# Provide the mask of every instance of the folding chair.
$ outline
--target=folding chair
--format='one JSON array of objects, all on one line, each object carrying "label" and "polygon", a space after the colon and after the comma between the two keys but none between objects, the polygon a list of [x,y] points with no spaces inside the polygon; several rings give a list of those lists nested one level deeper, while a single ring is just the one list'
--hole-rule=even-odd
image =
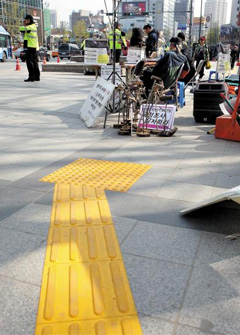
[{"label": "folding chair", "polygon": [[195,88],[197,81],[196,83],[196,79],[200,72],[204,64],[204,60],[200,60],[200,61],[197,67],[196,71],[194,75],[189,81],[189,82],[185,84],[185,91],[187,87],[191,84],[192,84],[194,90],[194,86]]}]

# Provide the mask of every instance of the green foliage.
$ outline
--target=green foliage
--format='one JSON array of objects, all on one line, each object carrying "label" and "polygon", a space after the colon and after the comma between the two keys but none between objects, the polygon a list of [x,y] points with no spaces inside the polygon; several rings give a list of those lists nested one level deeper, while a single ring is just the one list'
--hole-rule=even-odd
[{"label": "green foliage", "polygon": [[74,38],[75,36],[76,40],[78,40],[82,37],[87,38],[89,37],[89,32],[88,34],[87,29],[86,22],[84,20],[80,20],[74,25],[73,30]]},{"label": "green foliage", "polygon": [[23,14],[24,16],[24,11],[20,9],[18,0],[6,1],[8,0],[4,0],[2,1],[3,21],[3,25],[7,31],[8,31],[13,39],[14,40],[19,42],[20,38],[19,28],[22,24]]},{"label": "green foliage", "polygon": [[216,24],[214,24],[213,27],[211,27],[207,35],[207,44],[210,45],[217,45],[215,44],[219,43],[220,31],[220,29],[218,25]]}]

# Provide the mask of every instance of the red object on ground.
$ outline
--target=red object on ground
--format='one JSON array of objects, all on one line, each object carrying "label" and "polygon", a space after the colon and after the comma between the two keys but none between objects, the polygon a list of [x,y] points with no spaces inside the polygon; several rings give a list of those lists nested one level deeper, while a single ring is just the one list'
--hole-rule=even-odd
[{"label": "red object on ground", "polygon": [[20,71],[21,69],[20,62],[19,64],[19,60],[17,57],[16,62],[16,67],[15,71]]},{"label": "red object on ground", "polygon": [[44,65],[47,64],[46,57],[44,55],[43,63]]},{"label": "red object on ground", "polygon": [[57,63],[60,63],[60,58],[58,54]]},{"label": "red object on ground", "polygon": [[224,115],[216,118],[215,133],[215,137],[217,138],[236,141],[240,141],[240,126],[238,122],[239,117],[238,113],[238,109],[240,100],[240,89],[239,89],[235,104],[234,105],[234,109],[231,115]]}]

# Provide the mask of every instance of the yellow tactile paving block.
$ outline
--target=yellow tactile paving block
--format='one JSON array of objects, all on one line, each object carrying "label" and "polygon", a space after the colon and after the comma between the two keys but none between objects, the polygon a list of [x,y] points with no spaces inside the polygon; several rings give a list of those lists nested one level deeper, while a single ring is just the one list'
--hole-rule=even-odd
[{"label": "yellow tactile paving block", "polygon": [[66,166],[42,178],[40,181],[49,182],[60,184],[67,184],[86,185],[114,191],[126,192],[151,166],[143,164],[116,162],[81,158]]},{"label": "yellow tactile paving block", "polygon": [[91,320],[103,318],[119,317],[133,315],[137,315],[123,262],[119,260],[89,263],[70,264],[62,264],[49,266],[45,265],[37,320],[37,324],[46,323],[52,323]]},{"label": "yellow tactile paving block", "polygon": [[142,335],[142,333],[138,318],[137,316],[130,316],[132,317],[112,318],[104,319],[100,319],[96,321],[74,322],[70,323],[48,324],[38,325],[36,331],[36,335]]},{"label": "yellow tactile paving block", "polygon": [[72,201],[101,200],[107,200],[104,190],[100,188],[96,188],[92,187],[86,185],[82,186],[71,184],[56,184],[55,187],[54,191],[53,202],[63,202]]},{"label": "yellow tactile paving block", "polygon": [[51,222],[51,227],[77,226],[81,225],[85,225],[89,226],[94,225],[104,225],[113,223],[109,207],[107,200],[94,200],[90,201],[73,201],[65,202],[53,203],[52,209]]},{"label": "yellow tactile paving block", "polygon": [[50,228],[46,254],[45,264],[51,264],[85,262],[89,262],[120,259],[122,258],[115,230],[113,225],[102,225],[100,226],[93,226],[87,227],[83,226],[77,227],[55,228]]}]

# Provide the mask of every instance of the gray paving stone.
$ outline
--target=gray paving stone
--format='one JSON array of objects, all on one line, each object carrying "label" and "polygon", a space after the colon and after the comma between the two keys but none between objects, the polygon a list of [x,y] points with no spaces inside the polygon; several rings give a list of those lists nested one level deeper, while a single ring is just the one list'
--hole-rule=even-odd
[{"label": "gray paving stone", "polygon": [[25,177],[33,173],[39,169],[39,167],[33,166],[23,166],[19,165],[9,164],[4,163],[2,166],[0,162],[0,174],[2,179],[8,180],[12,182]]},{"label": "gray paving stone", "polygon": [[171,321],[175,321],[180,309],[180,305],[188,279],[190,267],[184,265],[176,264],[150,259],[130,255],[123,253],[124,261],[134,298],[137,310],[141,314],[162,318]]},{"label": "gray paving stone", "polygon": [[141,177],[143,178],[138,179],[136,183],[128,190],[128,193],[137,194],[141,194],[150,196],[154,196],[157,195],[164,183],[164,180],[159,179],[155,179],[147,178]]},{"label": "gray paving stone", "polygon": [[195,266],[204,265],[208,265],[217,272],[225,273],[226,272],[233,275],[235,274],[236,276],[240,274],[240,239],[232,240],[226,238],[226,235],[210,233],[203,232],[202,234],[195,261]]},{"label": "gray paving stone", "polygon": [[222,203],[207,207],[184,216],[180,215],[180,210],[190,207],[190,203],[186,202],[168,199],[146,196],[134,194],[106,191],[107,197],[110,207],[112,215],[117,216],[124,217],[140,221],[144,221],[154,223],[158,223],[164,225],[201,230],[225,234],[239,233],[240,207],[238,209],[226,206]]},{"label": "gray paving stone", "polygon": [[185,300],[183,305],[179,322],[183,324],[202,329],[211,333],[217,333],[229,335],[238,335],[240,327],[239,313],[240,305],[240,290],[239,275],[229,273],[215,270],[211,265],[209,266],[199,266],[194,268],[186,295]]},{"label": "gray paving stone", "polygon": [[212,172],[217,172],[219,168],[222,163],[222,155],[214,153],[205,152],[201,152],[195,151],[194,150],[190,152],[184,157],[184,159],[179,166],[179,168],[193,168],[198,169],[199,167],[205,169],[205,171]]},{"label": "gray paving stone", "polygon": [[4,187],[12,182],[10,180],[0,179],[0,188]]},{"label": "gray paving stone", "polygon": [[157,319],[159,318],[154,318],[147,316],[141,315],[140,313],[139,317],[143,333],[143,335],[173,335],[173,331],[174,325],[163,320]]},{"label": "gray paving stone", "polygon": [[168,179],[170,176],[175,170],[174,168],[164,167],[153,166],[144,174],[144,178],[156,179],[159,178],[161,180]]},{"label": "gray paving stone", "polygon": [[130,219],[127,218],[114,216],[113,219],[114,224],[116,231],[119,243],[120,244],[121,244],[123,240],[124,240],[136,223],[138,221]]},{"label": "gray paving stone", "polygon": [[205,169],[185,169],[183,168],[179,169],[177,168],[169,177],[168,179],[174,181],[182,182],[186,183],[195,184],[206,185],[211,186],[215,186],[217,177],[216,173],[210,172],[206,172]]},{"label": "gray paving stone", "polygon": [[123,252],[146,257],[188,265],[192,265],[197,249],[198,243],[200,239],[201,235],[200,231],[178,228],[138,221],[137,223],[124,242],[121,248]]},{"label": "gray paving stone", "polygon": [[216,185],[214,186],[221,188],[225,188],[229,189],[237,186],[240,185],[240,175],[237,175],[225,173],[218,173],[217,176]]},{"label": "gray paving stone", "polygon": [[192,202],[199,202],[203,200],[207,199],[211,197],[213,192],[213,187],[205,185],[196,184],[185,182],[180,182],[176,181],[168,180],[163,185],[160,190],[157,194],[158,197]]},{"label": "gray paving stone", "polygon": [[0,228],[5,228],[28,233],[34,234],[38,234],[42,235],[46,237],[47,236],[50,222],[51,208],[50,206],[46,206],[38,204],[30,204],[10,216],[4,220],[0,222]]},{"label": "gray paving stone", "polygon": [[0,221],[6,218],[20,209],[31,203],[40,197],[42,193],[28,190],[15,188],[6,186],[7,187],[0,188]]},{"label": "gray paving stone", "polygon": [[1,309],[0,318],[0,335],[30,335],[34,334],[35,325],[38,306],[38,300],[40,292],[40,287],[24,283],[14,280],[0,276],[0,311]]},{"label": "gray paving stone", "polygon": [[222,333],[211,332],[211,329],[210,332],[209,332],[205,330],[211,327],[211,324],[206,320],[202,320],[202,326],[203,330],[197,329],[192,327],[182,326],[184,325],[179,325],[177,329],[176,335],[214,335],[228,335],[225,333],[220,332]]},{"label": "gray paving stone", "polygon": [[45,193],[34,202],[36,204],[38,204],[48,206],[52,206],[53,197],[54,189],[51,190]]},{"label": "gray paving stone", "polygon": [[6,276],[15,279],[28,283],[36,285],[41,285],[41,278],[46,246],[46,240],[47,236],[36,235],[24,233],[18,231],[14,231],[9,229],[0,228],[0,237],[1,241],[0,250],[0,275]]}]

